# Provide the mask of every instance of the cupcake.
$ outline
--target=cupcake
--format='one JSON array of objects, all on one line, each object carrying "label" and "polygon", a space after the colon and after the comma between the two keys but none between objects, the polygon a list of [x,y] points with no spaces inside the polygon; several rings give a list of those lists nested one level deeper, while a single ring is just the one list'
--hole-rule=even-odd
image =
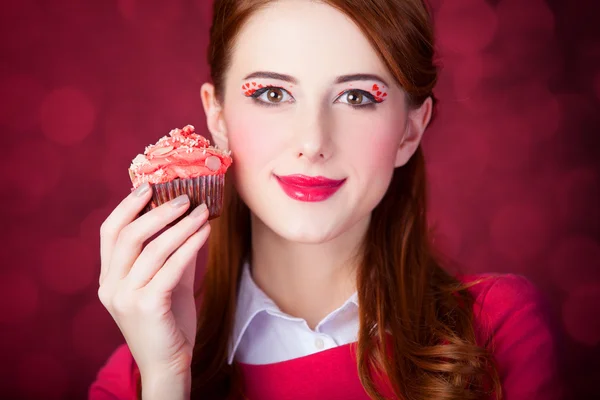
[{"label": "cupcake", "polygon": [[152,209],[181,195],[187,194],[190,200],[190,206],[185,215],[189,214],[195,207],[203,203],[207,205],[209,212],[209,220],[218,217],[222,210],[225,173],[232,162],[230,152],[211,147],[209,140],[194,132],[193,125],[188,125],[181,129],[174,129],[167,135],[158,140],[157,144],[146,147],[144,154],[137,155],[133,160],[129,169],[129,173],[134,189],[146,182],[150,184],[153,193],[151,200],[140,215],[144,214]]}]

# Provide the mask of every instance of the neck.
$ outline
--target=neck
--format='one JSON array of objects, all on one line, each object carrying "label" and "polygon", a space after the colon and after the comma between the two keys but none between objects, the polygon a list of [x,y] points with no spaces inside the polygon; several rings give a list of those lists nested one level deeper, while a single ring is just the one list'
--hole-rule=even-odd
[{"label": "neck", "polygon": [[309,244],[288,241],[277,234],[252,215],[251,219],[252,241],[252,274],[255,282],[277,305],[281,310],[293,316],[305,319],[312,330],[327,315],[342,305],[356,290],[356,271],[359,260],[357,255],[370,221],[369,216],[359,222],[339,236],[325,243]]}]

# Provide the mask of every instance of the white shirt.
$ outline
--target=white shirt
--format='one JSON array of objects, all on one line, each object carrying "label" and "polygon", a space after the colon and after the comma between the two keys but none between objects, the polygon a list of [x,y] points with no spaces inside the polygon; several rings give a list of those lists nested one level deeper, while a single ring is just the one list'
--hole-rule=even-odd
[{"label": "white shirt", "polygon": [[238,297],[233,333],[229,346],[229,364],[234,359],[239,362],[249,364],[269,364],[309,355],[338,346],[357,341],[359,325],[358,302],[357,293],[353,294],[343,305],[328,315],[312,331],[304,319],[293,317],[281,311],[275,304],[253,281],[248,263],[246,263],[243,268]]}]

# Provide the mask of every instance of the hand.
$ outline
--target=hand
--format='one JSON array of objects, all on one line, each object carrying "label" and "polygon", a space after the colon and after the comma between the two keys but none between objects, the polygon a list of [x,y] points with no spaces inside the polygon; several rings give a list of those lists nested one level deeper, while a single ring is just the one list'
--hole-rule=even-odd
[{"label": "hand", "polygon": [[189,207],[189,199],[185,194],[152,210],[136,219],[138,214],[150,200],[151,190],[147,183],[138,188],[123,200],[103,223],[101,229],[101,270],[98,296],[119,327],[139,368],[143,380],[166,376],[179,377],[189,375],[196,332],[196,310],[194,296],[194,281],[197,253],[209,236],[208,212],[204,204],[198,207],[189,215],[154,238],[144,247],[144,243],[184,213]]}]

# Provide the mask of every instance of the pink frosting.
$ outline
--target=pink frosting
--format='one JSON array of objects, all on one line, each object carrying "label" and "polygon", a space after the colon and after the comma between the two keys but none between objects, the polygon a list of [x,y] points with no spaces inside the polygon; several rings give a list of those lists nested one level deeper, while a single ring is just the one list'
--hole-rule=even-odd
[{"label": "pink frosting", "polygon": [[144,154],[138,154],[132,162],[129,172],[134,188],[146,182],[154,184],[168,182],[178,178],[186,179],[201,176],[224,174],[232,162],[230,153],[210,146],[210,142],[202,136],[194,132],[194,127],[190,124],[181,129],[173,129],[168,135],[161,138],[155,145],[151,145],[146,148]]}]

